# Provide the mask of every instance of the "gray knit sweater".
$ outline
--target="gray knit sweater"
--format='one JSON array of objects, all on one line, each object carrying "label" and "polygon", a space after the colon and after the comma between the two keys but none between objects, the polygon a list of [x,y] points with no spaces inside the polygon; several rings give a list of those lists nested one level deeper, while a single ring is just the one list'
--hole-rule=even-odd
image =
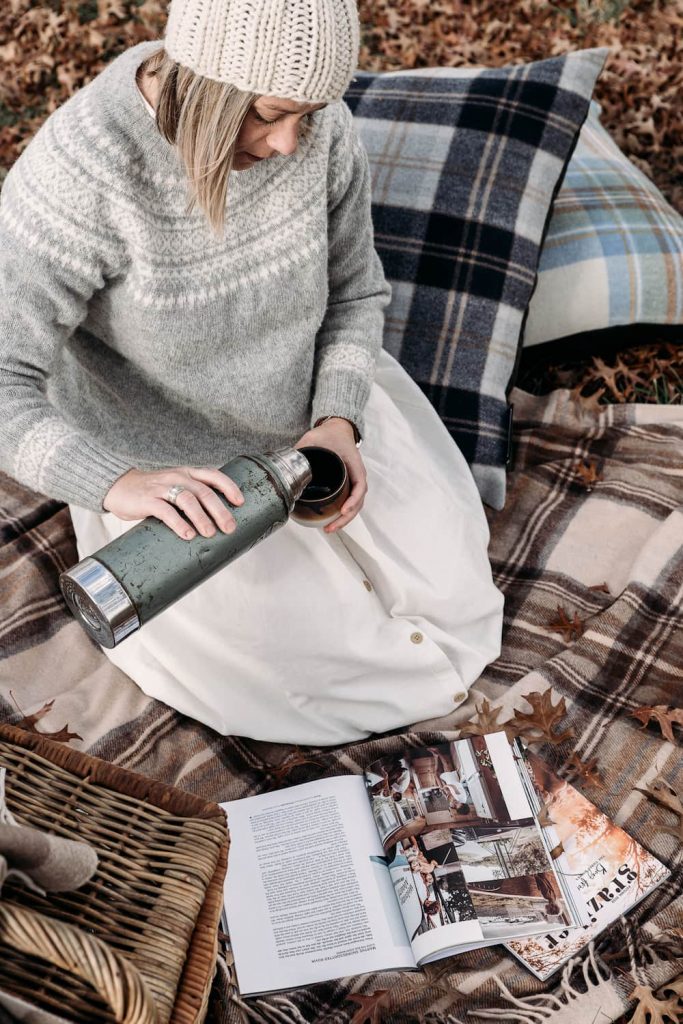
[{"label": "gray knit sweater", "polygon": [[186,178],[176,152],[160,135],[135,84],[136,67],[160,44],[152,41],[128,49],[49,118],[7,175],[0,199],[0,468],[35,491],[99,512],[109,487],[128,468],[152,469],[186,464],[219,466],[242,451],[263,451],[295,442],[318,417],[334,414],[352,419],[361,429],[390,294],[373,242],[368,162],[347,107],[341,101],[313,114],[312,129],[293,156],[275,157],[230,175],[225,238],[218,241],[199,208],[188,216]]}]

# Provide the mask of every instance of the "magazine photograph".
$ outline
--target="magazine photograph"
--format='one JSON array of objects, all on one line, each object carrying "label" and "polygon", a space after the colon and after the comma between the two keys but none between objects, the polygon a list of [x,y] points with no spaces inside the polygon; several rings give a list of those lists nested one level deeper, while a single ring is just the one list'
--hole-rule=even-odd
[{"label": "magazine photograph", "polygon": [[542,829],[551,848],[562,851],[555,859],[555,867],[564,886],[573,892],[578,909],[579,926],[548,934],[510,940],[506,945],[541,981],[549,977],[611,923],[631,909],[670,875],[669,869],[614,823],[571,784],[555,775],[537,755],[515,747],[515,757],[529,786],[530,799],[536,803],[536,811],[545,810]]},{"label": "magazine photograph", "polygon": [[456,924],[459,938],[466,931],[472,941],[480,944],[567,927],[574,920],[553,870],[541,833],[527,802],[519,803],[517,774],[500,771],[504,748],[498,739],[490,736],[465,739],[413,751],[401,757],[381,759],[366,770],[365,778],[373,812],[396,893],[413,947],[424,957],[447,941],[447,933],[433,934]]}]

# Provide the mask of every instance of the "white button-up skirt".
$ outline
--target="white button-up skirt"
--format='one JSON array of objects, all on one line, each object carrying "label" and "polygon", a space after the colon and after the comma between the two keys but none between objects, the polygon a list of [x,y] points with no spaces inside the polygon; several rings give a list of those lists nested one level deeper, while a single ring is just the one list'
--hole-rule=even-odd
[{"label": "white button-up skirt", "polygon": [[[290,522],[104,654],[151,696],[222,733],[280,742],[323,745],[350,741],[446,714],[466,698],[467,690],[500,651],[503,599],[493,583],[487,554],[488,530],[481,502],[466,462],[425,396],[395,360],[383,350],[366,409],[366,439],[361,449],[368,476],[368,492],[362,512],[344,529],[332,535]],[[91,554],[136,524],[70,505],[80,559]]]}]

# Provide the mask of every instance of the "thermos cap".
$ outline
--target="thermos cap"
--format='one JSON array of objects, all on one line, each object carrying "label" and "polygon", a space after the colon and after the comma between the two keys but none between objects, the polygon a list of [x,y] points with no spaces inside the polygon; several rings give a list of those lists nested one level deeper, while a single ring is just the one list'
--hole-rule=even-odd
[{"label": "thermos cap", "polygon": [[62,573],[59,580],[63,595],[74,615],[83,622],[91,636],[104,647],[112,648],[140,627],[140,621],[134,605],[129,596],[114,575],[102,563],[91,557],[86,557],[66,573]]},{"label": "thermos cap", "polygon": [[[305,488],[310,482],[312,478],[312,470],[309,462],[300,450],[292,448],[285,448],[265,453],[263,457],[264,462],[270,462],[271,466],[276,470],[286,491],[285,495],[289,513]],[[259,456],[249,456],[256,461],[260,461]]]}]

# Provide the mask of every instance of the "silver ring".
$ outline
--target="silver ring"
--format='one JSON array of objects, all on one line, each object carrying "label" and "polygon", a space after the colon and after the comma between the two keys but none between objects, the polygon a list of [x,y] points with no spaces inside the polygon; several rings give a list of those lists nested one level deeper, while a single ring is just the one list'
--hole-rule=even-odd
[{"label": "silver ring", "polygon": [[187,488],[179,484],[171,486],[167,492],[166,500],[175,506],[177,503],[177,499],[179,495],[182,491],[187,490]]}]

